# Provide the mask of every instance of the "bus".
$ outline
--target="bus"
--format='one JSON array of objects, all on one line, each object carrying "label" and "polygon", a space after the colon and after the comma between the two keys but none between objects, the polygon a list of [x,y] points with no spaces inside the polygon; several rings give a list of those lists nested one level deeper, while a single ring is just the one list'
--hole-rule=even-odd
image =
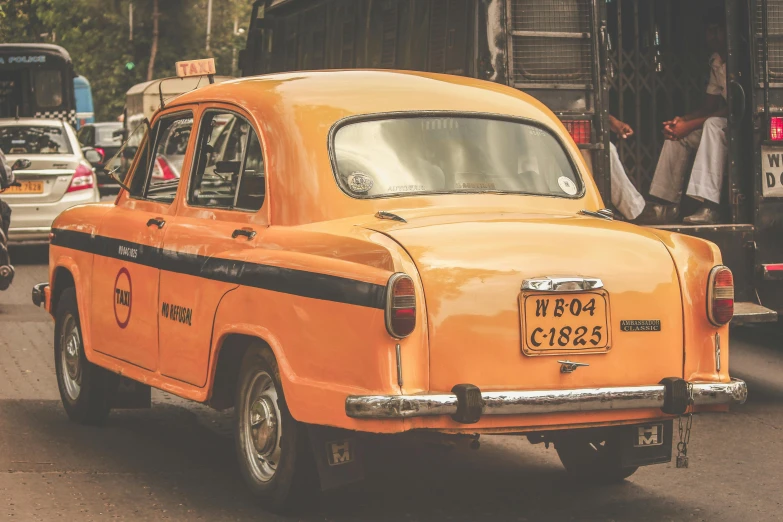
[{"label": "bus", "polygon": [[76,128],[79,129],[86,124],[95,122],[94,108],[91,87],[89,81],[82,75],[74,77],[74,87],[76,114]]},{"label": "bus", "polygon": [[725,262],[734,272],[737,307],[733,324],[776,321],[783,308],[783,51],[783,0],[497,0],[257,0],[253,7],[246,47],[239,56],[243,76],[308,69],[393,68],[464,75],[512,86],[536,97],[560,117],[582,152],[605,201],[611,202],[609,113],[630,124],[636,135],[616,144],[631,181],[642,194],[647,194],[664,140],[660,123],[694,110],[703,102],[709,69],[702,19],[708,10],[725,10],[727,47],[728,157],[722,200],[722,222],[716,225],[670,225],[659,227],[711,240],[721,248]]},{"label": "bus", "polygon": [[75,76],[73,64],[70,56],[66,50],[59,46],[50,44],[0,44],[0,118],[19,117],[52,118],[61,119],[76,126],[76,104],[73,80]]}]

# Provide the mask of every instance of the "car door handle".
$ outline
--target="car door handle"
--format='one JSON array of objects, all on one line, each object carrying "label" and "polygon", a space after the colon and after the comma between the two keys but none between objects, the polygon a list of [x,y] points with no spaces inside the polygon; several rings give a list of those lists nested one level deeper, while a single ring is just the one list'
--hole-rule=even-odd
[{"label": "car door handle", "polygon": [[234,230],[232,234],[232,238],[236,238],[239,236],[245,236],[249,240],[253,239],[256,235],[256,232],[251,229],[242,228],[244,229],[238,229]]},{"label": "car door handle", "polygon": [[150,218],[147,222],[147,226],[155,225],[158,229],[162,229],[165,224],[165,220],[161,218]]}]

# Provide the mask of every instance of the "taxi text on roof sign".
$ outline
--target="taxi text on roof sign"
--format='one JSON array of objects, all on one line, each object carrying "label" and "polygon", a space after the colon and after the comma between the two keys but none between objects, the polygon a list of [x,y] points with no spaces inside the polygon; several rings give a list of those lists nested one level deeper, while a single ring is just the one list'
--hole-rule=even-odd
[{"label": "taxi text on roof sign", "polygon": [[214,58],[210,58],[206,59],[194,60],[176,62],[176,68],[177,76],[182,77],[187,77],[207,75],[212,75],[216,74],[215,62]]}]

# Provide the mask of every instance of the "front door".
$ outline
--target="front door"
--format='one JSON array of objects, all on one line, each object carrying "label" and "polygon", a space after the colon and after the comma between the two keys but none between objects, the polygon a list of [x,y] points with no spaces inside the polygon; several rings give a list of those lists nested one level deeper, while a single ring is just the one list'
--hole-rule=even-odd
[{"label": "front door", "polygon": [[92,337],[95,350],[154,372],[158,365],[158,323],[157,312],[161,249],[166,226],[176,211],[175,198],[179,180],[175,165],[182,164],[192,122],[192,111],[179,111],[173,114],[161,117],[145,139],[136,156],[129,180],[131,192],[121,192],[116,204],[104,217],[98,231],[99,253],[95,257],[92,282]]},{"label": "front door", "polygon": [[159,318],[160,374],[198,386],[205,386],[212,341],[214,317],[222,296],[237,287],[242,268],[243,250],[254,247],[267,226],[266,211],[262,208],[265,197],[265,182],[263,154],[258,135],[246,115],[215,104],[200,115],[199,133],[185,200],[166,229],[163,254],[165,258],[160,277]]}]

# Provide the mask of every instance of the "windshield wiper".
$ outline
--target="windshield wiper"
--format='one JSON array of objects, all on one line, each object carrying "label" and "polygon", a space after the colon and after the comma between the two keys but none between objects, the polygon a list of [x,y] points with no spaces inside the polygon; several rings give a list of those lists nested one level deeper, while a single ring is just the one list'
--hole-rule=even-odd
[{"label": "windshield wiper", "polygon": [[397,221],[404,223],[408,223],[405,219],[398,215],[387,211],[379,210],[375,215],[376,218],[381,219],[385,219]]},{"label": "windshield wiper", "polygon": [[601,209],[597,211],[592,211],[583,209],[579,211],[579,214],[590,216],[607,220],[614,220],[613,212],[608,209]]}]

